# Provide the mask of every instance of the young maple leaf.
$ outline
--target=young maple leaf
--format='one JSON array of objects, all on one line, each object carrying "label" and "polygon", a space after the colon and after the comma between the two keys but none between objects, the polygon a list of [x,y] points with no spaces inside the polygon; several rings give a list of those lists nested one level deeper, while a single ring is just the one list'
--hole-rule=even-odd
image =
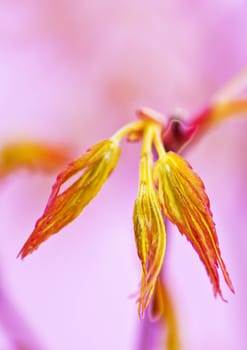
[{"label": "young maple leaf", "polygon": [[138,255],[142,265],[142,278],[140,291],[140,295],[138,301],[138,311],[140,316],[143,317],[145,310],[151,299],[163,262],[165,252],[166,240],[166,236],[165,227],[157,198],[154,189],[149,187],[145,183],[141,183],[140,186],[138,196],[135,202],[133,218],[135,237]]},{"label": "young maple leaf", "polygon": [[[111,140],[105,140],[95,145],[79,158],[71,163],[58,175],[42,217],[38,220],[32,233],[20,251],[18,255],[23,258],[38,248],[40,244],[46,240],[77,217],[88,203],[95,197],[117,164],[120,154],[120,149],[117,143]],[[67,189],[60,193],[61,188],[69,179],[80,171],[83,174],[71,185]]]},{"label": "young maple leaf", "polygon": [[220,253],[219,245],[214,223],[212,217],[209,200],[205,192],[204,184],[196,173],[192,169],[189,163],[177,154],[172,152],[168,152],[159,159],[156,163],[153,170],[153,176],[157,187],[159,200],[164,213],[178,228],[181,233],[185,235],[197,252],[206,269],[212,284],[215,295],[219,294],[224,301],[222,294],[219,281],[218,268],[220,266],[225,280],[231,291],[234,292],[233,286]]},{"label": "young maple leaf", "polygon": [[140,173],[138,195],[135,203],[133,216],[134,230],[137,249],[137,252],[142,265],[142,276],[140,294],[138,301],[138,308],[139,316],[143,317],[145,311],[152,297],[156,283],[158,277],[162,266],[165,253],[166,243],[166,235],[165,226],[160,207],[153,183],[152,174],[152,152],[151,152],[153,136],[156,125],[151,122],[151,125],[145,131],[143,137],[143,144],[140,162]]},{"label": "young maple leaf", "polygon": [[[164,258],[166,246],[166,234],[164,218],[162,213],[173,222],[192,244],[204,264],[213,286],[215,296],[219,294],[223,299],[219,281],[218,268],[220,267],[229,288],[234,292],[231,281],[221,256],[217,237],[208,199],[202,181],[193,171],[190,165],[177,154],[170,151],[166,152],[162,136],[167,125],[162,124],[158,114],[154,113],[149,109],[142,109],[138,111],[139,121],[128,124],[120,129],[108,140],[102,141],[95,145],[79,158],[70,164],[58,176],[43,214],[36,224],[32,233],[17,256],[23,258],[38,248],[40,244],[75,219],[89,202],[95,197],[117,164],[120,154],[120,141],[126,137],[129,142],[135,142],[142,139],[142,147],[140,163],[138,195],[135,203],[133,217],[134,229],[137,251],[142,267],[142,274],[138,307],[139,316],[143,317],[152,297],[157,301],[157,284]],[[75,181],[69,186],[68,182],[75,175],[79,175]],[[154,153],[159,159],[154,162]],[[67,189],[62,189],[67,183]]]}]

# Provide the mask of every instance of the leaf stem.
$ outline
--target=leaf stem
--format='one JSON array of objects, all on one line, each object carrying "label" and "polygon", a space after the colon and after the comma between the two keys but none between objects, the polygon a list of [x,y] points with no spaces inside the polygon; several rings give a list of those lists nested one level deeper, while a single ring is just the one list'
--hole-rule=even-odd
[{"label": "leaf stem", "polygon": [[145,127],[145,126],[147,123],[145,121],[141,120],[140,121],[136,121],[128,124],[119,129],[111,138],[111,140],[117,143],[120,143],[121,140],[130,134],[134,133],[138,133],[142,132]]},{"label": "leaf stem", "polygon": [[154,137],[153,142],[154,140],[154,145],[159,157],[160,158],[166,154],[166,153],[163,142],[162,143],[162,139],[161,132],[162,134],[162,129],[158,124],[156,128],[155,127]]}]

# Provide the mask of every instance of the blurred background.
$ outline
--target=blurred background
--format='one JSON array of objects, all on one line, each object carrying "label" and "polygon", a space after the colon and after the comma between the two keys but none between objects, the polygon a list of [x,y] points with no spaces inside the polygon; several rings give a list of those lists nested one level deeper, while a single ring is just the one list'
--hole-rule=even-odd
[{"label": "blurred background", "polygon": [[[125,123],[133,120],[137,108],[144,105],[156,109],[165,115],[180,107],[189,114],[201,107],[223,84],[247,64],[247,3],[243,0],[196,1],[192,0],[81,1],[77,0],[1,0],[0,6],[0,146],[24,138],[72,147],[74,158],[97,141],[108,137]],[[16,255],[43,211],[56,175],[33,174],[26,171],[16,172],[0,183],[0,350],[44,350],[83,349],[134,350],[139,342],[140,328],[135,300],[129,296],[137,291],[141,271],[136,252],[132,224],[132,210],[137,191],[139,145],[124,144],[119,166],[96,199],[89,205],[78,219],[48,241],[24,261],[16,260]],[[203,180],[210,198],[222,253],[236,289],[236,296],[231,295],[222,284],[227,303],[214,299],[211,286],[204,268],[188,242],[173,228],[169,226],[167,255],[165,261],[165,270],[176,309],[184,350],[245,350],[247,314],[246,245],[247,175],[246,140],[247,120],[236,118],[216,128],[202,139],[186,156]]]}]

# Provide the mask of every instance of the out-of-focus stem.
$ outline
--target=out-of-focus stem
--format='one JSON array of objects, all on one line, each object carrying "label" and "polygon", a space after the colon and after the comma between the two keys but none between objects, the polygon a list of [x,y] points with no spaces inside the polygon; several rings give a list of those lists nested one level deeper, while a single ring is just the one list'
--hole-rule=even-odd
[{"label": "out-of-focus stem", "polygon": [[221,89],[213,96],[212,100],[215,104],[215,102],[225,101],[229,99],[231,99],[239,95],[243,90],[247,88],[247,67],[246,67],[242,70],[232,79]]},{"label": "out-of-focus stem", "polygon": [[165,348],[163,349],[172,350],[180,350],[180,343],[178,327],[177,323],[176,314],[174,308],[172,299],[166,284],[162,278],[161,278],[160,282],[160,286],[162,295],[163,303],[163,318],[162,316],[163,323],[163,327],[167,326],[167,336],[165,344],[166,344]]},{"label": "out-of-focus stem", "polygon": [[152,302],[150,306],[149,315],[146,315],[142,323],[141,333],[137,350],[152,350],[156,349],[171,350],[181,350],[181,347],[179,335],[179,329],[177,323],[176,315],[173,304],[172,299],[164,279],[160,275],[160,277],[156,284],[154,295]]},{"label": "out-of-focus stem", "polygon": [[166,334],[166,338],[164,342],[164,350],[180,350],[180,344],[178,327],[176,318],[176,314],[174,308],[172,299],[167,285],[162,276],[161,275],[158,281],[157,281],[155,293],[153,303],[152,305],[153,309],[153,317],[157,318],[161,324],[162,328],[167,330]]},{"label": "out-of-focus stem", "polygon": [[194,131],[189,141],[187,141],[186,147],[189,146],[203,136],[203,134],[216,125],[227,118],[237,115],[238,116],[247,116],[247,97],[239,98],[239,96],[243,90],[247,88],[247,67],[241,71],[221,89],[216,93],[208,104],[209,105],[190,119],[190,124]]},{"label": "out-of-focus stem", "polygon": [[164,135],[163,136],[163,142],[166,149],[181,153],[186,149],[186,150],[193,145],[211,129],[227,119],[236,116],[247,116],[247,97],[235,97],[245,88],[247,88],[247,67],[236,77],[232,80],[222,89],[217,93],[215,95],[203,109],[192,115],[188,122],[185,122],[176,117],[171,117]]},{"label": "out-of-focus stem", "polygon": [[175,150],[181,153],[186,147],[186,150],[193,145],[211,129],[227,119],[237,115],[247,117],[247,98],[245,99],[241,99],[231,100],[219,102],[213,105],[206,108],[195,115],[191,120],[188,127],[192,132],[184,137],[183,142],[179,146],[179,148]]}]

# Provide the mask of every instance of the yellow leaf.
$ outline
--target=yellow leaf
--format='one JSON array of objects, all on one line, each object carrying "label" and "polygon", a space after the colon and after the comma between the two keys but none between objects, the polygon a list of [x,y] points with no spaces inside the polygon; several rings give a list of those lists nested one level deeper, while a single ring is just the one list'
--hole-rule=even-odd
[{"label": "yellow leaf", "polygon": [[[57,180],[53,186],[51,194],[42,217],[38,220],[32,233],[18,255],[22,258],[31,253],[38,248],[40,244],[75,219],[89,202],[95,197],[117,164],[120,154],[120,149],[117,143],[110,140],[105,140],[95,145],[79,158],[71,163],[57,176]],[[60,193],[61,187],[73,176],[79,172],[82,172],[79,178],[71,185],[66,189]]]},{"label": "yellow leaf", "polygon": [[205,192],[204,185],[200,178],[192,169],[188,162],[174,152],[168,152],[156,162],[153,172],[153,175],[158,191],[159,200],[165,215],[176,225],[181,233],[185,235],[197,252],[206,269],[212,284],[215,295],[219,294],[223,299],[219,281],[218,266],[221,268],[225,281],[232,292],[234,292],[232,283],[221,256],[219,245],[214,223],[212,217],[209,200]]},{"label": "yellow leaf", "polygon": [[165,226],[156,194],[152,184],[148,181],[145,181],[145,174],[148,174],[148,158],[144,155],[141,160],[143,172],[142,180],[139,185],[139,189],[137,198],[135,202],[133,218],[135,237],[138,255],[142,265],[142,278],[140,292],[140,296],[138,300],[138,308],[139,316],[143,318],[145,310],[147,307],[153,294],[157,278],[158,278],[163,262],[166,244],[166,237]]}]

